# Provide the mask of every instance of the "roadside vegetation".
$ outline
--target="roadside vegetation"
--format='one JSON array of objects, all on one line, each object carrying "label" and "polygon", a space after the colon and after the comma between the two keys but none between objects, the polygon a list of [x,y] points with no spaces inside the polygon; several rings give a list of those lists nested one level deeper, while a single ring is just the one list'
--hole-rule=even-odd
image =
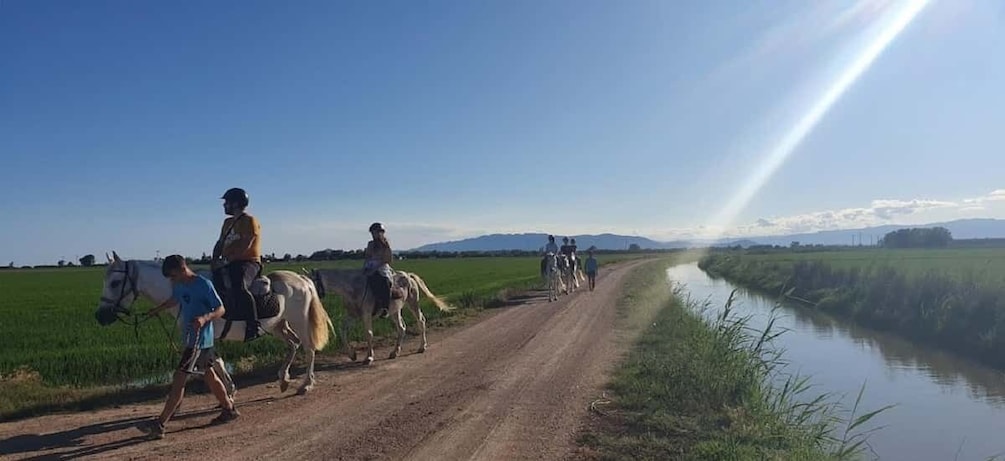
[{"label": "roadside vegetation", "polygon": [[609,387],[610,397],[591,404],[596,415],[591,426],[579,439],[596,458],[618,460],[655,459],[762,459],[790,460],[853,459],[862,453],[866,435],[859,428],[881,410],[863,413],[857,407],[844,414],[827,396],[810,395],[809,379],[785,374],[782,353],[772,348],[772,339],[779,333],[769,328],[763,332],[750,332],[746,319],[734,316],[730,301],[718,316],[708,315],[708,307],[686,299],[684,291],[666,281],[666,262],[656,262],[641,266],[627,279],[620,307],[629,331],[643,319],[648,323],[617,370]]}]

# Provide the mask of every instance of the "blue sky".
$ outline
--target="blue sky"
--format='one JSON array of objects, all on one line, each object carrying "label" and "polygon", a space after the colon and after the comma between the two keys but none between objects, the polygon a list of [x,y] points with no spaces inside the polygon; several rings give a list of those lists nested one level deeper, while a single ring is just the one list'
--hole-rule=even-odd
[{"label": "blue sky", "polygon": [[1005,217],[1005,129],[1005,3],[980,0],[931,1],[839,99],[779,169],[727,220],[715,218],[773,146],[884,23],[907,3],[892,1],[718,1],[294,2],[225,1],[203,2],[0,0],[0,174],[7,191],[0,199],[0,260],[31,264],[117,249],[123,256],[149,258],[157,251],[197,254],[211,249],[223,217],[218,196],[230,186],[246,187],[252,195],[251,211],[262,219],[266,252],[306,252],[321,248],[359,248],[366,244],[368,223],[384,221],[397,248],[491,232],[636,233],[662,239],[705,235],[775,233],[898,222],[919,223],[973,216]]}]

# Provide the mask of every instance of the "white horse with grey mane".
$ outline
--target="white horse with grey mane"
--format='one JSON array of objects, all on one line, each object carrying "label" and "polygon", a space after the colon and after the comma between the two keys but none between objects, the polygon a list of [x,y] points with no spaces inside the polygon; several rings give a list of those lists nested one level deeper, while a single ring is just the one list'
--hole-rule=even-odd
[{"label": "white horse with grey mane", "polygon": [[[313,388],[315,381],[314,368],[316,351],[322,350],[329,341],[329,333],[334,331],[334,327],[324,307],[312,281],[308,278],[291,271],[274,271],[255,281],[252,291],[257,294],[274,294],[278,303],[278,314],[260,320],[263,329],[284,340],[289,348],[286,363],[279,371],[280,389],[284,393],[290,385],[289,370],[299,347],[303,345],[308,359],[307,376],[297,393],[305,394]],[[133,303],[143,296],[158,306],[172,296],[171,282],[161,274],[161,263],[154,261],[123,260],[113,252],[114,257],[109,259],[104,280],[104,286],[96,317],[101,324],[108,325],[119,319],[120,314],[131,315]],[[222,336],[213,339],[244,341],[244,321],[232,320],[229,328],[225,328],[228,320],[216,319],[213,323],[215,333]],[[214,370],[224,382],[231,397],[235,388],[231,377],[225,368],[222,360],[218,359],[214,364]],[[169,309],[172,315],[178,317],[178,306]],[[200,275],[211,278],[209,272],[201,271]]]},{"label": "white horse with grey mane", "polygon": [[[315,269],[309,273],[320,293],[324,296],[326,290],[340,295],[347,314],[341,324],[341,337],[344,350],[352,361],[357,361],[356,350],[349,345],[347,333],[349,325],[353,317],[362,320],[367,342],[367,364],[374,362],[372,317],[374,310],[375,297],[370,290],[364,272],[356,269]],[[406,304],[416,319],[421,333],[421,343],[418,353],[424,352],[428,346],[426,335],[426,320],[419,306],[419,297],[420,291],[433,302],[436,307],[442,311],[453,309],[430,291],[421,277],[413,273],[401,271],[393,271],[392,296],[388,309],[388,313],[397,330],[397,342],[389,357],[394,360],[400,352],[406,333],[406,328],[402,314],[402,308]]]}]

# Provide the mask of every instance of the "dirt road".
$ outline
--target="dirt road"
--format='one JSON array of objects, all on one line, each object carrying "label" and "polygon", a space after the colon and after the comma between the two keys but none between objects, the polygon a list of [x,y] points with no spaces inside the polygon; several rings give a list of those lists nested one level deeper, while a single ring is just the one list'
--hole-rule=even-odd
[{"label": "dirt road", "polygon": [[207,395],[188,395],[180,413],[169,424],[165,440],[149,440],[134,428],[137,422],[160,412],[163,401],[94,412],[47,416],[0,425],[0,459],[114,458],[119,459],[413,459],[417,460],[492,459],[557,459],[577,457],[575,434],[587,418],[589,402],[600,397],[606,376],[626,346],[615,329],[615,305],[624,276],[638,261],[603,270],[594,293],[584,289],[550,304],[543,296],[489,313],[472,324],[430,335],[428,353],[415,354],[416,342],[411,337],[398,360],[386,360],[388,350],[378,350],[378,360],[370,367],[352,364],[340,357],[338,364],[322,368],[316,390],[308,396],[281,395],[274,384],[241,388],[237,396],[242,418],[224,426],[207,426],[216,403]]}]

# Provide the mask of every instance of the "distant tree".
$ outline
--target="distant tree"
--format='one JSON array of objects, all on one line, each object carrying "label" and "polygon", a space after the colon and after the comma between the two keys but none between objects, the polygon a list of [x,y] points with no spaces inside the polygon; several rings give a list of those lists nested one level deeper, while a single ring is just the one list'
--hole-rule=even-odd
[{"label": "distant tree", "polygon": [[14,262],[12,261],[11,261],[8,266],[10,268],[14,268],[15,266]]},{"label": "distant tree", "polygon": [[632,243],[631,245],[630,243],[628,250],[631,251],[640,251],[641,249],[640,245],[636,243]]},{"label": "distant tree", "polygon": [[301,254],[298,254],[295,259],[297,262],[301,262],[305,260],[307,257]]},{"label": "distant tree", "polygon": [[945,248],[953,241],[952,236],[950,231],[943,227],[936,227],[932,228],[918,228],[902,229],[888,233],[880,240],[879,245],[886,248]]},{"label": "distant tree", "polygon": [[792,241],[790,244],[790,248],[797,248],[801,245],[799,241]]},{"label": "distant tree", "polygon": [[284,253],[283,261],[285,262],[289,262],[293,257],[290,253],[286,253],[285,255]]},{"label": "distant tree", "polygon": [[66,261],[62,259],[60,259],[57,264],[58,267],[63,267],[66,265]]},{"label": "distant tree", "polygon": [[80,265],[86,267],[90,267],[94,265],[96,259],[94,255],[93,254],[89,254],[79,259]]}]

